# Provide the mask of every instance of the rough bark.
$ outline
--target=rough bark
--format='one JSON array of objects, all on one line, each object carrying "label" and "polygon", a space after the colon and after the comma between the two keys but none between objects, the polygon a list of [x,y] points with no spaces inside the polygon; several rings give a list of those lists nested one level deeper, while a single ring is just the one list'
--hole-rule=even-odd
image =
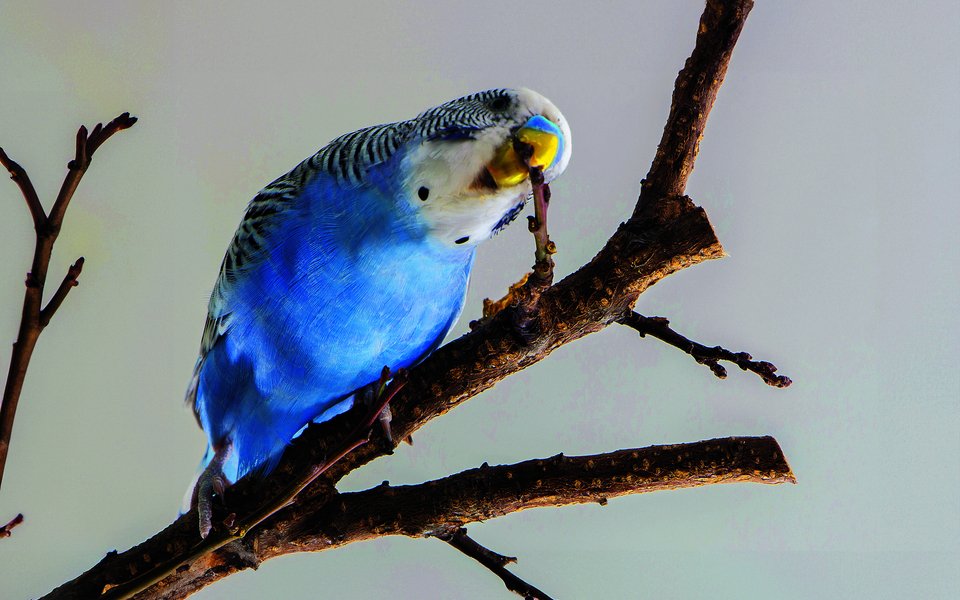
[{"label": "rough bark", "polygon": [[[606,504],[610,499],[625,495],[725,483],[747,482],[768,484],[795,483],[795,478],[776,441],[769,436],[719,439],[692,443],[624,450],[591,456],[567,457],[563,455],[493,467],[486,465],[438,480],[407,486],[390,486],[387,482],[366,491],[313,497],[298,501],[278,526],[259,529],[179,568],[176,572],[135,597],[168,600],[185,597],[203,587],[240,570],[258,567],[263,561],[294,552],[317,552],[389,535],[440,537],[469,523],[488,520],[525,509],[589,503]],[[108,592],[117,588],[110,587],[154,566],[156,547],[148,542],[121,555],[111,554],[98,564],[95,578],[90,571],[82,578],[53,592],[48,598],[96,598],[102,585]],[[183,534],[188,538],[195,535],[195,522]]]}]

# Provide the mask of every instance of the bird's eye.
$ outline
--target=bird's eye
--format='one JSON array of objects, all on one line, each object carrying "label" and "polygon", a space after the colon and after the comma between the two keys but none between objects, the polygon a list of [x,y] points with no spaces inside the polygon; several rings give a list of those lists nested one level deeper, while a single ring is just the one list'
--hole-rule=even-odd
[{"label": "bird's eye", "polygon": [[505,111],[510,107],[511,101],[508,95],[500,95],[495,97],[488,102],[488,105],[490,109],[496,112],[501,112]]}]

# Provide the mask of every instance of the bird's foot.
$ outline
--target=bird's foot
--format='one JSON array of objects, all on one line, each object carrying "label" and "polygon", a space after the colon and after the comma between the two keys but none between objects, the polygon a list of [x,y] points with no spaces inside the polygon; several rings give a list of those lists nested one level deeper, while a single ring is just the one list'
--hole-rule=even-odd
[{"label": "bird's foot", "polygon": [[394,443],[390,424],[392,420],[392,413],[388,404],[383,407],[383,408],[378,416],[378,421],[383,431],[385,438],[392,447]]},{"label": "bird's foot", "polygon": [[215,450],[214,457],[200,475],[196,485],[196,503],[199,520],[199,531],[201,538],[207,538],[212,528],[213,506],[213,496],[217,495],[222,502],[228,481],[223,472],[223,465],[229,453],[230,446],[226,445]]},{"label": "bird's foot", "polygon": [[391,448],[394,446],[394,439],[391,428],[392,412],[389,404],[392,399],[404,386],[407,382],[407,369],[398,369],[396,373],[391,373],[390,368],[385,366],[382,370],[378,380],[374,385],[371,413],[364,427],[368,428],[373,426],[374,422],[379,422],[385,437]]}]

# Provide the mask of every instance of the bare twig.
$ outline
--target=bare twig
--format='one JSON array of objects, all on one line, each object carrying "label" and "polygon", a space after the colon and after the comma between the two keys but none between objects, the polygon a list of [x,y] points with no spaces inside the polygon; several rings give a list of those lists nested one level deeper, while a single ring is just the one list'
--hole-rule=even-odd
[{"label": "bare twig", "polygon": [[532,188],[534,204],[534,216],[528,217],[528,230],[534,234],[536,245],[535,258],[536,262],[535,271],[544,279],[552,279],[553,262],[549,257],[556,252],[556,248],[549,238],[547,227],[547,207],[550,197],[549,189],[545,182],[542,167],[532,166],[530,162],[534,154],[534,147],[515,138],[513,145],[514,151],[527,167]]},{"label": "bare twig", "polygon": [[[533,234],[535,241],[535,263],[531,272],[527,273],[516,283],[510,286],[505,296],[496,301],[484,298],[482,319],[469,323],[472,330],[487,322],[506,308],[513,308],[512,319],[516,332],[524,338],[531,338],[530,325],[536,319],[537,304],[542,294],[553,284],[555,264],[551,256],[557,252],[556,244],[550,240],[547,228],[547,211],[551,195],[549,185],[545,183],[541,167],[529,167],[529,176],[532,186],[534,206],[534,215],[528,217],[528,230]],[[515,140],[514,147],[516,152],[526,163],[533,154],[533,147]]]},{"label": "bare twig", "polygon": [[436,536],[469,557],[474,559],[499,577],[508,589],[527,600],[553,600],[548,595],[520,578],[505,568],[506,565],[517,561],[516,557],[508,557],[490,550],[469,537],[466,529],[461,527],[449,532],[438,533]]},{"label": "bare twig", "polygon": [[543,278],[552,280],[552,274],[553,262],[551,256],[556,253],[556,245],[550,240],[547,228],[547,210],[551,195],[549,186],[545,183],[542,169],[534,166],[530,171],[530,178],[532,185],[535,215],[528,218],[528,228],[534,235],[536,242],[536,250],[535,254],[536,262],[535,271],[545,271],[538,274]]},{"label": "bare twig", "polygon": [[97,148],[116,132],[132,126],[137,120],[125,112],[105,126],[98,124],[88,137],[86,127],[81,127],[77,133],[75,158],[68,163],[68,172],[49,216],[45,213],[35,190],[25,170],[0,149],[0,162],[10,173],[12,178],[19,186],[33,218],[36,240],[31,269],[26,278],[26,289],[17,340],[14,345],[0,409],[0,485],[2,481],[17,407],[29,363],[38,338],[64,300],[70,289],[75,286],[83,265],[82,257],[73,264],[45,308],[42,307],[42,298],[53,247],[61,228],[66,209]]},{"label": "bare twig", "polygon": [[40,326],[44,327],[49,324],[50,320],[59,308],[72,288],[79,285],[78,277],[81,273],[84,262],[84,258],[80,257],[69,269],[60,285],[45,307],[41,310],[40,319]]},{"label": "bare twig", "polygon": [[12,180],[19,186],[32,216],[35,230],[39,232],[43,229],[47,218],[40,202],[37,194],[28,175],[21,165],[9,158],[2,148],[0,148],[0,162],[9,172]]},{"label": "bare twig", "polygon": [[542,168],[532,166],[529,171],[534,203],[534,216],[528,217],[528,228],[535,238],[535,264],[525,283],[518,291],[513,307],[512,320],[515,329],[525,341],[531,339],[535,333],[535,324],[537,317],[539,302],[542,296],[553,283],[555,265],[552,256],[557,250],[556,245],[550,240],[547,225],[547,212],[551,194],[549,186],[545,183]]},{"label": "bare twig", "polygon": [[638,332],[641,337],[649,335],[675,347],[690,355],[699,363],[707,366],[720,379],[726,378],[728,372],[718,361],[726,361],[734,363],[743,370],[755,373],[768,385],[780,388],[788,387],[793,382],[789,377],[776,374],[777,366],[765,361],[753,361],[751,355],[745,352],[733,352],[719,346],[709,347],[690,340],[669,327],[669,321],[663,317],[647,317],[629,310],[626,315],[620,319],[619,323],[630,327]]},{"label": "bare twig", "polygon": [[9,537],[13,534],[10,532],[24,521],[24,517],[22,513],[16,515],[12,520],[2,527],[0,527],[0,538],[4,538]]},{"label": "bare twig", "polygon": [[89,135],[85,126],[79,128],[76,138],[76,145],[75,158],[68,163],[68,171],[49,216],[51,227],[58,231],[68,205],[79,183],[89,166],[95,152],[104,142],[117,132],[133,126],[138,119],[127,113],[123,113],[111,121],[105,126],[98,123]]}]

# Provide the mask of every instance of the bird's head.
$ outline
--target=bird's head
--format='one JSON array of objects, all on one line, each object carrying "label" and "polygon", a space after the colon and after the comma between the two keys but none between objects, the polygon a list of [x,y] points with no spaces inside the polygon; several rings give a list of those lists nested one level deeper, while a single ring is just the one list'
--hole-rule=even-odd
[{"label": "bird's head", "polygon": [[414,120],[404,160],[404,196],[425,221],[432,235],[443,243],[451,245],[474,245],[492,236],[514,219],[521,211],[532,190],[527,165],[515,150],[515,142],[520,141],[533,149],[530,165],[542,167],[547,183],[558,176],[567,166],[571,153],[570,131],[566,120],[553,103],[532,90],[522,88],[489,90],[465,96],[425,111]]}]

